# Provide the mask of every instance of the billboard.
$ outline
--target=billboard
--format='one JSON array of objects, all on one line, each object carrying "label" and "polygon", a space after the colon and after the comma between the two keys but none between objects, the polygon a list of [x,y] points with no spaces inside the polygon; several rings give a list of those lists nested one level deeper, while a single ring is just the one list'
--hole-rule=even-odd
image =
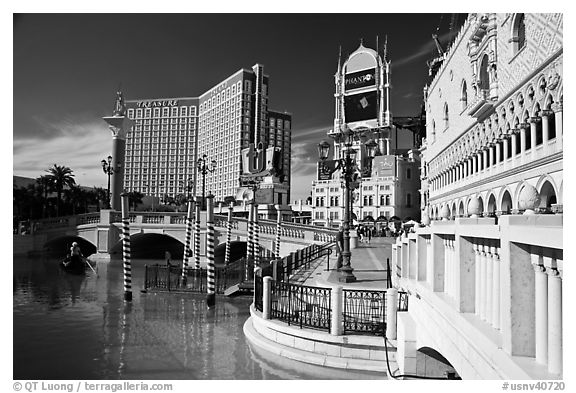
[{"label": "billboard", "polygon": [[375,79],[376,72],[376,68],[369,69],[350,73],[345,75],[345,90],[355,89],[370,86],[376,86],[376,77]]},{"label": "billboard", "polygon": [[376,156],[373,160],[372,176],[379,177],[395,176],[396,163],[395,159],[397,158],[393,155],[385,155],[383,156]]},{"label": "billboard", "polygon": [[347,123],[366,120],[377,119],[378,108],[377,91],[369,91],[371,92],[362,93],[346,96],[344,97],[345,113],[345,119]]},{"label": "billboard", "polygon": [[256,204],[273,204],[274,202],[274,191],[272,188],[268,188],[264,189],[258,188],[255,193],[255,196],[254,200]]},{"label": "billboard", "polygon": [[323,162],[318,162],[317,180],[331,180],[332,173],[334,172],[337,164],[337,160],[326,160]]}]

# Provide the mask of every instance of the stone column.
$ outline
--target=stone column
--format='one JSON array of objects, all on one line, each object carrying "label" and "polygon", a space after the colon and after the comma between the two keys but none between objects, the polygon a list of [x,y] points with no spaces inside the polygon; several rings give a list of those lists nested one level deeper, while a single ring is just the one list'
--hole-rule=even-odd
[{"label": "stone column", "polygon": [[450,268],[450,260],[448,248],[448,241],[445,237],[443,240],[444,250],[444,277],[445,283],[444,288],[447,295],[451,295]]},{"label": "stone column", "polygon": [[538,123],[541,119],[537,117],[531,117],[529,121],[530,127],[531,142],[532,154],[534,154],[536,146],[537,146],[537,137],[536,139],[537,131],[537,127]]},{"label": "stone column", "polygon": [[495,247],[494,247],[492,251],[493,278],[492,295],[492,326],[496,329],[500,329],[500,258],[500,249]]},{"label": "stone column", "polygon": [[343,334],[343,326],[342,324],[343,320],[342,313],[343,309],[342,298],[342,286],[334,286],[331,290],[331,323],[330,334],[338,336]]},{"label": "stone column", "polygon": [[546,146],[549,139],[549,117],[553,115],[554,113],[553,111],[549,110],[543,110],[539,112],[542,120],[542,128],[543,142],[545,146]]},{"label": "stone column", "polygon": [[542,259],[540,255],[541,251],[540,247],[532,247],[531,254],[531,262],[534,268],[535,276],[535,358],[538,363],[543,364],[547,364],[548,354],[548,278],[545,272]]},{"label": "stone column", "polygon": [[485,246],[486,256],[485,265],[486,263],[486,293],[485,314],[485,318],[488,324],[492,324],[492,311],[493,293],[492,291],[493,287],[493,266],[492,261],[493,253],[492,255],[493,247]]},{"label": "stone column", "polygon": [[485,170],[488,168],[488,149],[486,148],[484,148],[482,152],[482,169]]},{"label": "stone column", "polygon": [[263,284],[262,305],[263,309],[262,310],[262,317],[266,320],[270,319],[271,315],[271,299],[272,301],[271,292],[271,284],[273,279],[269,276],[265,276],[263,279]]},{"label": "stone column", "polygon": [[480,318],[484,320],[486,319],[486,259],[486,246],[482,245],[479,246],[480,252],[480,304],[479,302],[480,310]]},{"label": "stone column", "polygon": [[475,257],[475,315],[480,316],[480,273],[481,275],[480,268],[480,245],[474,243],[473,246]]},{"label": "stone column", "polygon": [[510,140],[508,136],[507,136],[503,138],[503,160],[505,161],[509,158],[508,156],[509,146]]},{"label": "stone column", "polygon": [[500,141],[499,139],[495,145],[495,164],[498,164],[501,160],[502,154],[501,150],[502,144],[501,146]]},{"label": "stone column", "polygon": [[491,167],[494,163],[494,145],[490,144],[488,147],[488,158],[487,167]]},{"label": "stone column", "polygon": [[561,150],[563,146],[563,104],[559,102],[552,104],[552,110],[554,111],[555,115],[556,140],[556,143],[559,149]]},{"label": "stone column", "polygon": [[527,127],[525,124],[521,124],[520,127],[520,131],[521,149],[521,153],[524,153],[527,149],[528,146],[526,146],[526,137]]},{"label": "stone column", "polygon": [[118,113],[113,116],[103,117],[103,120],[107,122],[112,135],[112,160],[111,164],[114,171],[111,177],[110,198],[111,209],[119,211],[121,210],[121,198],[120,194],[124,192],[124,180],[126,135],[130,131],[133,121],[127,117],[122,113]]},{"label": "stone column", "polygon": [[472,158],[472,170],[475,175],[477,173],[478,163],[478,155],[476,154],[474,154]]},{"label": "stone column", "polygon": [[386,335],[387,339],[392,340],[397,338],[396,330],[397,322],[398,292],[396,288],[390,288],[386,290],[386,300],[387,304],[386,315]]},{"label": "stone column", "polygon": [[516,148],[517,144],[518,132],[517,130],[513,130],[513,132],[511,136],[512,150],[512,156],[513,158],[516,154]]},{"label": "stone column", "polygon": [[562,350],[562,280],[561,272],[558,269],[558,262],[553,258],[544,258],[544,266],[548,275],[548,372],[555,374],[561,374],[563,369]]}]

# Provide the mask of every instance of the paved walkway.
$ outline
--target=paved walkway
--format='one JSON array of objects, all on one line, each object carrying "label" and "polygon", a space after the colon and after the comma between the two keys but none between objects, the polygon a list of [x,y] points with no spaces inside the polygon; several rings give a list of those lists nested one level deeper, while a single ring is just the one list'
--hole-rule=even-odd
[{"label": "paved walkway", "polygon": [[340,273],[335,270],[336,266],[336,255],[334,251],[329,260],[326,258],[321,259],[316,265],[311,267],[310,271],[305,271],[299,272],[300,281],[306,285],[317,286],[324,286],[341,285],[345,288],[356,289],[387,289],[387,274],[386,261],[389,257],[391,264],[391,246],[395,239],[388,237],[376,237],[371,240],[370,244],[364,243],[358,243],[358,246],[351,251],[351,264],[356,281],[351,283],[340,283],[338,280]]}]

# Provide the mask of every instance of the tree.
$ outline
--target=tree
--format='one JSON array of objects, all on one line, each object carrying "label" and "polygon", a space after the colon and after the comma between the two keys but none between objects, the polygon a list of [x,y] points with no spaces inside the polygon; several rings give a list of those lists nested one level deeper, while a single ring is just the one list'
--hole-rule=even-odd
[{"label": "tree", "polygon": [[54,164],[54,166],[46,171],[49,173],[48,177],[54,186],[57,193],[56,215],[59,217],[62,194],[64,187],[71,187],[76,184],[74,178],[73,172],[70,168],[65,166],[61,166]]},{"label": "tree", "polygon": [[93,200],[93,201],[97,203],[100,210],[103,206],[106,206],[107,196],[107,190],[101,187],[94,187],[92,191],[91,192]]},{"label": "tree", "polygon": [[137,205],[142,203],[144,195],[141,193],[137,191],[130,191],[132,192],[128,192],[128,198],[129,210],[136,210]]},{"label": "tree", "polygon": [[53,183],[48,175],[42,175],[36,179],[36,185],[39,189],[42,199],[42,218],[46,218],[47,216],[48,193],[53,192]]}]

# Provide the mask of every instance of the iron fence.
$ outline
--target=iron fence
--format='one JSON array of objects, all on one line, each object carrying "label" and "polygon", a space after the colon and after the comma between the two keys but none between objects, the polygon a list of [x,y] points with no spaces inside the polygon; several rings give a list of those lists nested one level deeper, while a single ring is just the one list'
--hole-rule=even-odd
[{"label": "iron fence", "polygon": [[403,291],[399,291],[398,294],[398,307],[397,311],[402,312],[407,312],[408,310],[408,293]]},{"label": "iron fence", "polygon": [[331,313],[330,303],[331,299],[331,292],[330,288],[324,288],[298,285],[282,282],[272,281],[272,291],[271,317],[285,322],[289,325],[296,325],[301,328],[306,327],[330,331]]},{"label": "iron fence", "polygon": [[375,334],[382,334],[385,327],[386,315],[386,291],[354,290],[344,290],[343,292],[344,310],[343,315],[344,335],[348,332]]}]

